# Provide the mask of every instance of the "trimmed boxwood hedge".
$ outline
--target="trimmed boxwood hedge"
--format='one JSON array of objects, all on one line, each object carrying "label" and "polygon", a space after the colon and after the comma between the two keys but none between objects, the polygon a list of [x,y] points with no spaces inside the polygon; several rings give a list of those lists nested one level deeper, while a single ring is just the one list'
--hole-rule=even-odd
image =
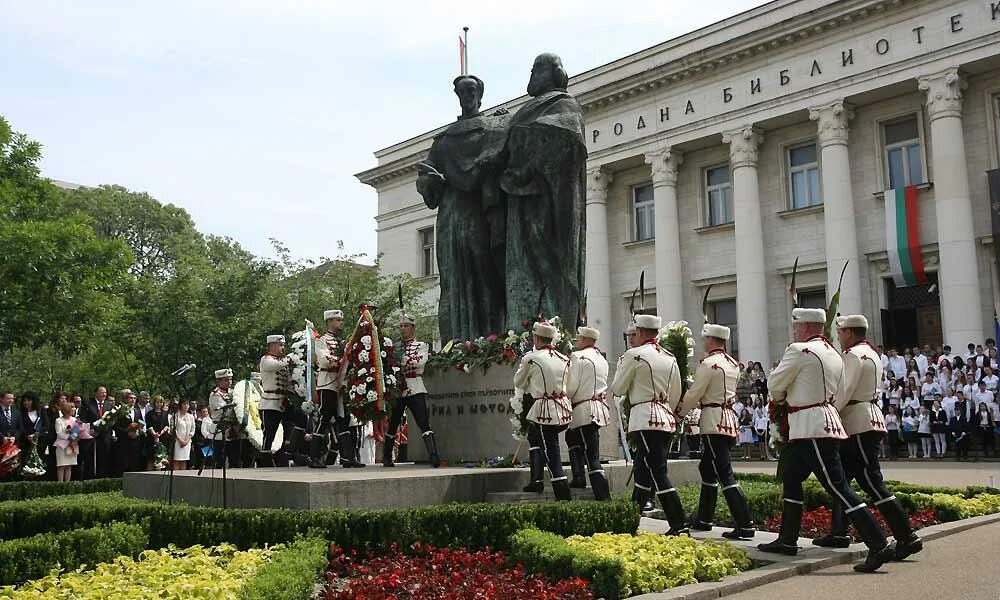
[{"label": "trimmed boxwood hedge", "polygon": [[44,497],[118,491],[123,490],[123,481],[120,477],[82,481],[57,482],[53,481],[21,481],[0,483],[0,502],[21,500]]},{"label": "trimmed boxwood hedge", "polygon": [[84,564],[92,566],[101,562],[109,562],[122,555],[136,556],[148,547],[149,539],[145,524],[113,523],[85,529],[78,529],[54,533],[43,533],[30,537],[0,542],[0,585],[13,585],[46,576],[54,568],[60,566],[71,571]]},{"label": "trimmed boxwood hedge", "polygon": [[0,503],[0,539],[10,539],[46,532],[113,522],[150,519],[150,547],[209,545],[227,542],[243,548],[290,542],[301,536],[316,535],[345,548],[365,548],[391,543],[406,545],[419,541],[430,545],[506,549],[510,535],[529,526],[564,536],[600,532],[635,533],[640,520],[634,505],[627,501],[520,504],[450,504],[399,510],[326,510],[226,509],[187,506],[132,499],[111,493],[48,498],[26,501]]},{"label": "trimmed boxwood hedge", "polygon": [[579,577],[590,581],[590,588],[596,598],[616,599],[621,597],[625,578],[624,564],[619,560],[602,557],[580,548],[575,548],[569,544],[565,538],[556,534],[535,529],[524,529],[511,536],[509,558],[524,565],[529,572],[544,573],[548,579],[556,581],[572,577]]},{"label": "trimmed boxwood hedge", "polygon": [[307,600],[313,597],[316,582],[319,581],[328,564],[329,545],[322,538],[298,539],[276,555],[267,563],[260,568],[245,586],[242,593],[242,600]]}]

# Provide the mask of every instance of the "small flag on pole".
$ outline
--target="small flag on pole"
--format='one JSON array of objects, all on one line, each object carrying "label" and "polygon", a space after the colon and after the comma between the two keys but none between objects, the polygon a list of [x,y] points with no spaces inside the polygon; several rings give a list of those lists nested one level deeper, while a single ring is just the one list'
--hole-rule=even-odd
[{"label": "small flag on pole", "polygon": [[468,75],[468,56],[467,43],[468,27],[463,27],[464,36],[459,36],[460,72],[461,75]]}]

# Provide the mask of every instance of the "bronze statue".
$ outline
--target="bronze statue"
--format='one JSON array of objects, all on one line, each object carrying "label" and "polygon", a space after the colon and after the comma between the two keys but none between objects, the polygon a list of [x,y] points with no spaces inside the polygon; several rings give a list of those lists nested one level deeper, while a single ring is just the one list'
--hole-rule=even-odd
[{"label": "bronze statue", "polygon": [[427,161],[418,165],[417,189],[430,209],[437,209],[436,242],[440,290],[438,315],[441,340],[470,340],[480,336],[503,331],[505,320],[505,208],[498,180],[508,117],[505,111],[488,116],[479,113],[485,85],[476,76],[464,75],[453,80],[454,90],[460,101],[462,114],[456,122],[435,138]]}]

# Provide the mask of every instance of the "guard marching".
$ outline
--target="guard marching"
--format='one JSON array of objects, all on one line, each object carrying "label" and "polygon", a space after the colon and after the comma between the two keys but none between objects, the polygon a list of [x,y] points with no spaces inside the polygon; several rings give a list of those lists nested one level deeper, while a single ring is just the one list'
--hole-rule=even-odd
[{"label": "guard marching", "polygon": [[221,467],[228,461],[228,467],[240,467],[242,462],[241,453],[242,444],[241,439],[241,427],[236,415],[231,392],[233,376],[233,371],[227,368],[214,371],[216,386],[209,395],[208,401],[209,415],[213,425],[211,433],[213,459],[216,466]]},{"label": "guard marching", "polygon": [[566,438],[573,478],[569,485],[572,488],[585,488],[588,474],[596,500],[610,500],[610,486],[600,462],[599,428],[609,425],[610,415],[607,399],[607,379],[609,370],[607,360],[596,344],[601,332],[591,327],[582,326],[578,328],[577,350],[571,354],[569,379],[572,389],[570,396],[573,412],[572,420],[566,432]]},{"label": "guard marching", "polygon": [[738,362],[726,352],[726,344],[730,337],[730,328],[714,324],[705,324],[702,330],[702,339],[706,355],[701,361],[695,373],[693,383],[685,395],[681,411],[682,416],[690,410],[701,409],[698,427],[702,437],[702,452],[699,468],[702,480],[697,514],[690,528],[701,531],[711,531],[720,487],[736,525],[733,531],[723,533],[723,537],[731,539],[752,538],[755,532],[745,495],[736,480],[730,460],[730,448],[739,431],[738,417],[732,407],[736,397],[736,385],[740,372]]},{"label": "guard marching", "polygon": [[555,349],[552,344],[557,332],[555,327],[544,321],[534,323],[532,330],[534,349],[523,356],[514,377],[514,387],[524,391],[524,398],[533,400],[527,416],[529,423],[528,435],[530,472],[531,481],[524,491],[538,493],[543,491],[544,470],[547,464],[555,497],[559,500],[571,500],[570,488],[562,467],[558,436],[572,421],[573,409],[566,392],[569,375],[569,359]]},{"label": "guard marching", "polygon": [[777,541],[757,546],[761,551],[792,555],[798,554],[797,542],[803,514],[803,482],[813,473],[830,496],[847,507],[846,512],[869,551],[866,560],[853,568],[859,572],[874,572],[893,557],[893,550],[869,510],[849,485],[844,473],[839,454],[839,441],[847,438],[839,412],[847,403],[844,387],[844,362],[840,354],[822,334],[827,312],[821,309],[795,308],[792,313],[794,342],[788,346],[780,362],[771,373],[768,383],[773,402],[788,404],[789,438],[781,458],[783,465],[783,507],[781,528]]},{"label": "guard marching", "polygon": [[[338,391],[341,383],[344,349],[344,341],[342,335],[344,320],[343,311],[334,309],[323,312],[327,331],[314,342],[315,363],[318,370],[316,385],[320,400],[319,427],[317,433],[324,436],[329,435],[332,419],[337,437],[337,446],[340,456],[340,464],[344,467],[363,467],[355,453],[357,448],[356,429],[350,427],[350,414],[344,403],[344,396]],[[309,466],[319,467],[327,465],[325,461],[320,462],[313,459]],[[336,454],[333,458],[336,463]]]},{"label": "guard marching", "polygon": [[[879,461],[880,444],[886,433],[884,417],[878,405],[879,391],[883,368],[879,353],[866,339],[868,322],[864,315],[849,315],[837,319],[837,337],[843,350],[844,380],[847,402],[840,411],[841,420],[848,437],[840,446],[840,455],[847,482],[854,478],[883,516],[895,539],[895,560],[901,560],[922,550],[922,541],[913,531],[901,504],[884,484]],[[815,545],[827,547],[847,547],[850,543],[844,505],[836,501],[832,507],[833,513],[831,533],[813,541]]]},{"label": "guard marching", "polygon": [[289,359],[285,354],[285,339],[283,335],[268,335],[267,340],[267,352],[260,358],[259,369],[261,376],[262,393],[259,405],[263,431],[262,455],[267,454],[268,458],[261,457],[261,462],[267,462],[269,466],[288,467],[288,460],[284,451],[280,449],[276,452],[271,453],[271,448],[278,430],[283,424],[283,417],[288,405],[287,395],[291,388]]},{"label": "guard marching", "polygon": [[423,382],[423,371],[429,356],[429,345],[415,339],[415,320],[404,313],[399,323],[401,339],[395,346],[397,361],[405,376],[405,387],[398,396],[393,398],[392,410],[383,450],[383,467],[394,467],[393,452],[395,445],[395,436],[407,408],[420,428],[431,466],[439,468],[441,461],[439,455],[434,432],[431,428],[426,404],[427,392]]},{"label": "guard marching", "polygon": [[661,324],[661,317],[650,315],[636,315],[635,320],[637,345],[626,352],[612,384],[612,393],[618,396],[627,396],[629,405],[629,434],[636,444],[636,463],[644,466],[635,470],[635,497],[642,507],[654,492],[662,507],[670,525],[667,535],[677,535],[689,533],[684,512],[678,491],[670,482],[666,460],[666,450],[671,432],[676,432],[677,422],[676,411],[681,398],[682,389],[679,369],[675,357],[659,345],[657,337]]}]

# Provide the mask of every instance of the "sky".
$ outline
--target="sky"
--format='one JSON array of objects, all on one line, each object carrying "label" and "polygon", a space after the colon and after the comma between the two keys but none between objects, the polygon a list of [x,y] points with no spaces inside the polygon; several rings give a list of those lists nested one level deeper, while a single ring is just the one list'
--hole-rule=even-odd
[{"label": "sky", "polygon": [[118,184],[187,209],[202,232],[232,237],[258,255],[274,256],[270,238],[279,239],[297,258],[316,259],[336,256],[339,239],[350,254],[365,253],[369,263],[376,257],[376,190],[358,182],[354,174],[375,165],[374,151],[451,122],[460,111],[450,83],[459,71],[457,38],[469,26],[469,71],[485,81],[484,107],[523,95],[534,56],[546,50],[559,53],[571,76],[757,6],[760,0],[638,0],[621,4],[604,0],[510,0],[503,2],[280,0],[173,0],[169,2],[4,0],[0,7],[0,110],[14,129],[43,144],[42,175],[85,185]]}]

